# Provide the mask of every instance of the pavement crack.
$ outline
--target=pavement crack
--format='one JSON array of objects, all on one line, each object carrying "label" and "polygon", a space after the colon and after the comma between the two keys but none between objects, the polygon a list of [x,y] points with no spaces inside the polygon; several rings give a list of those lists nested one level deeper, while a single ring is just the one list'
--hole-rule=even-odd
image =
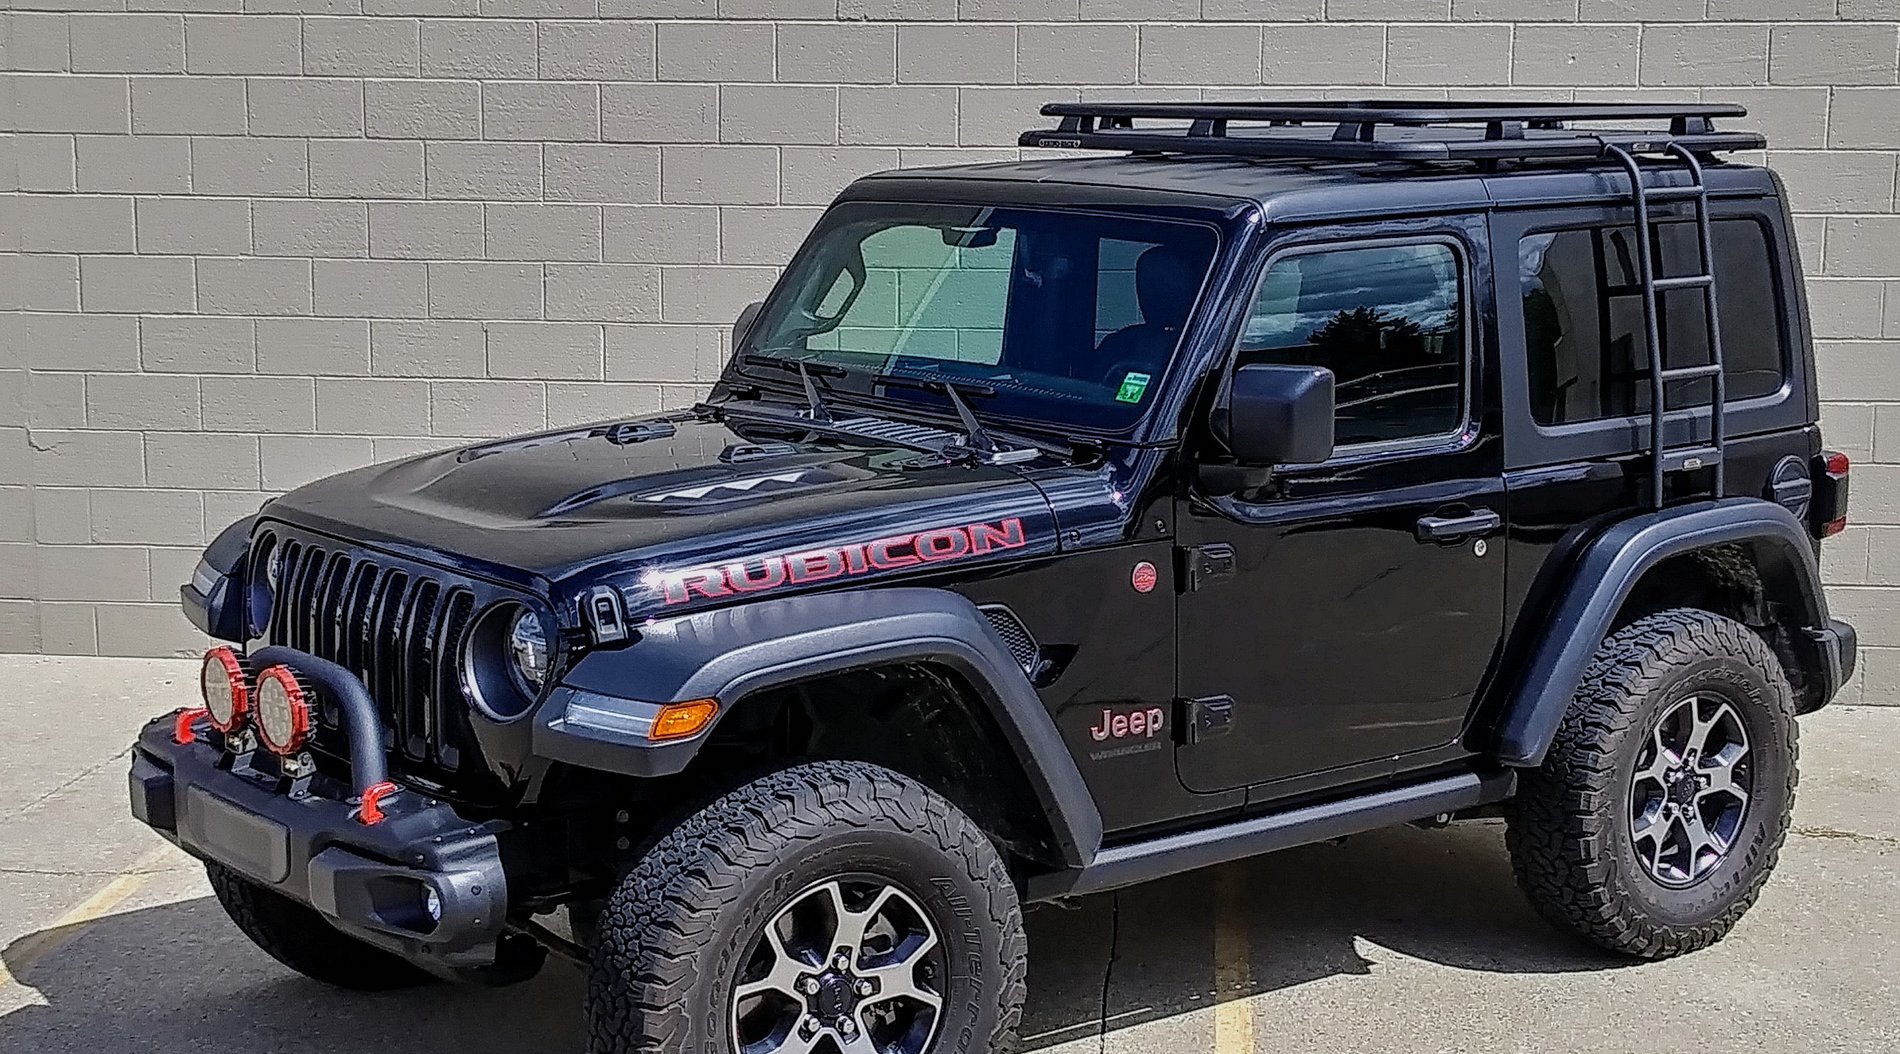
[{"label": "pavement crack", "polygon": [[15,815],[24,815],[40,805],[104,769],[115,762],[119,762],[128,757],[134,747],[128,746],[122,750],[92,766],[88,767],[69,777],[19,809]]},{"label": "pavement crack", "polygon": [[1111,994],[1115,967],[1119,958],[1120,892],[1111,893],[1111,915],[1109,951],[1103,974],[1100,1007],[1100,1024],[1098,1034],[1098,1054],[1107,1054],[1107,1043],[1109,1027]]},{"label": "pavement crack", "polygon": [[1797,836],[1820,839],[1843,840],[1858,843],[1893,846],[1900,845],[1900,838],[1874,835],[1822,826],[1794,827],[1792,833]]}]

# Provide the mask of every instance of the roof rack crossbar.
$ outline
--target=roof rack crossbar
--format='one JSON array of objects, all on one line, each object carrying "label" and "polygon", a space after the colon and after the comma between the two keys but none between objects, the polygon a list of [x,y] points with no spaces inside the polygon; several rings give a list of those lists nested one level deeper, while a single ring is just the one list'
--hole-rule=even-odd
[{"label": "roof rack crossbar", "polygon": [[[1746,108],[1733,104],[1679,103],[1410,102],[1365,100],[1361,101],[1054,103],[1042,107],[1043,115],[1061,118],[1057,129],[1025,131],[1018,142],[1024,146],[1219,155],[1261,158],[1366,161],[1426,161],[1589,160],[1606,158],[1612,146],[1637,154],[1665,153],[1676,147],[1700,155],[1764,148],[1767,142],[1759,133],[1717,130],[1714,119],[1747,116]],[[1631,128],[1577,128],[1576,122],[1668,121],[1667,131]],[[1137,126],[1137,121],[1171,124]]]}]

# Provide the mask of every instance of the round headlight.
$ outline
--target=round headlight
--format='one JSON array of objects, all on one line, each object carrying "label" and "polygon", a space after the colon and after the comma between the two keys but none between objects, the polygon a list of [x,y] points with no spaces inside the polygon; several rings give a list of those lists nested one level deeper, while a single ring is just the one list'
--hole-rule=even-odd
[{"label": "round headlight", "polygon": [[539,695],[546,681],[549,663],[550,645],[540,619],[534,612],[523,610],[514,617],[509,629],[507,641],[510,657],[510,667],[524,692],[532,698]]},{"label": "round headlight", "polygon": [[238,727],[250,709],[251,695],[248,679],[242,663],[232,648],[220,647],[209,651],[204,658],[201,670],[201,692],[211,724],[222,733],[230,733]]},{"label": "round headlight", "polygon": [[305,693],[295,674],[285,666],[274,666],[264,671],[260,677],[254,705],[254,720],[260,739],[267,748],[279,755],[290,755],[300,749],[309,735],[311,724],[310,707]]}]

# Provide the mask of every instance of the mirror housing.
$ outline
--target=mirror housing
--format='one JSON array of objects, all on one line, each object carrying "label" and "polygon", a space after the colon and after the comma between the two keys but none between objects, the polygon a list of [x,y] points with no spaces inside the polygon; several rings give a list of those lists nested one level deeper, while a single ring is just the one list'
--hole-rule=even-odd
[{"label": "mirror housing", "polygon": [[1263,467],[1318,463],[1327,460],[1334,451],[1334,376],[1331,370],[1319,367],[1251,363],[1236,370],[1229,389],[1226,410],[1226,439],[1233,455],[1243,465]]},{"label": "mirror housing", "polygon": [[745,306],[738,315],[733,326],[731,346],[734,352],[738,351],[762,310],[763,301],[753,301]]}]

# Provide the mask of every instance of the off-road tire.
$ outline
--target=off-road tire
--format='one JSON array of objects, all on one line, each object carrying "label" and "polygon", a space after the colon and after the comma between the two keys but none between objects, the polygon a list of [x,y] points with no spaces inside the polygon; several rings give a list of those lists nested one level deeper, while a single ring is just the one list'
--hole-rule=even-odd
[{"label": "off-road tire", "polygon": [[280,963],[308,977],[339,988],[368,992],[401,989],[431,982],[432,976],[410,963],[340,932],[315,910],[263,886],[218,863],[206,861],[206,869],[214,894],[229,917],[254,944]]},{"label": "off-road tire", "polygon": [[[1524,772],[1506,835],[1518,883],[1542,917],[1608,950],[1646,959],[1660,959],[1704,948],[1724,937],[1752,905],[1773,867],[1789,826],[1796,781],[1797,735],[1795,697],[1779,661],[1760,636],[1739,622],[1700,609],[1676,608],[1645,616],[1606,638],[1590,664],[1541,768]],[[1698,692],[1720,695],[1739,713],[1748,734],[1754,783],[1747,812],[1728,852],[1706,876],[1687,888],[1672,888],[1653,879],[1637,858],[1628,819],[1636,761],[1652,724],[1667,706]]]},{"label": "off-road tire", "polygon": [[662,836],[623,877],[599,916],[586,995],[585,1016],[591,1054],[667,1051],[683,1054],[733,1054],[729,1020],[731,993],[749,947],[778,910],[809,887],[844,873],[872,873],[903,887],[929,913],[949,953],[942,1014],[929,1054],[985,1054],[1012,1050],[1026,989],[1027,945],[1016,888],[994,844],[971,820],[944,798],[896,772],[865,763],[828,761],[789,767],[727,793]]}]

